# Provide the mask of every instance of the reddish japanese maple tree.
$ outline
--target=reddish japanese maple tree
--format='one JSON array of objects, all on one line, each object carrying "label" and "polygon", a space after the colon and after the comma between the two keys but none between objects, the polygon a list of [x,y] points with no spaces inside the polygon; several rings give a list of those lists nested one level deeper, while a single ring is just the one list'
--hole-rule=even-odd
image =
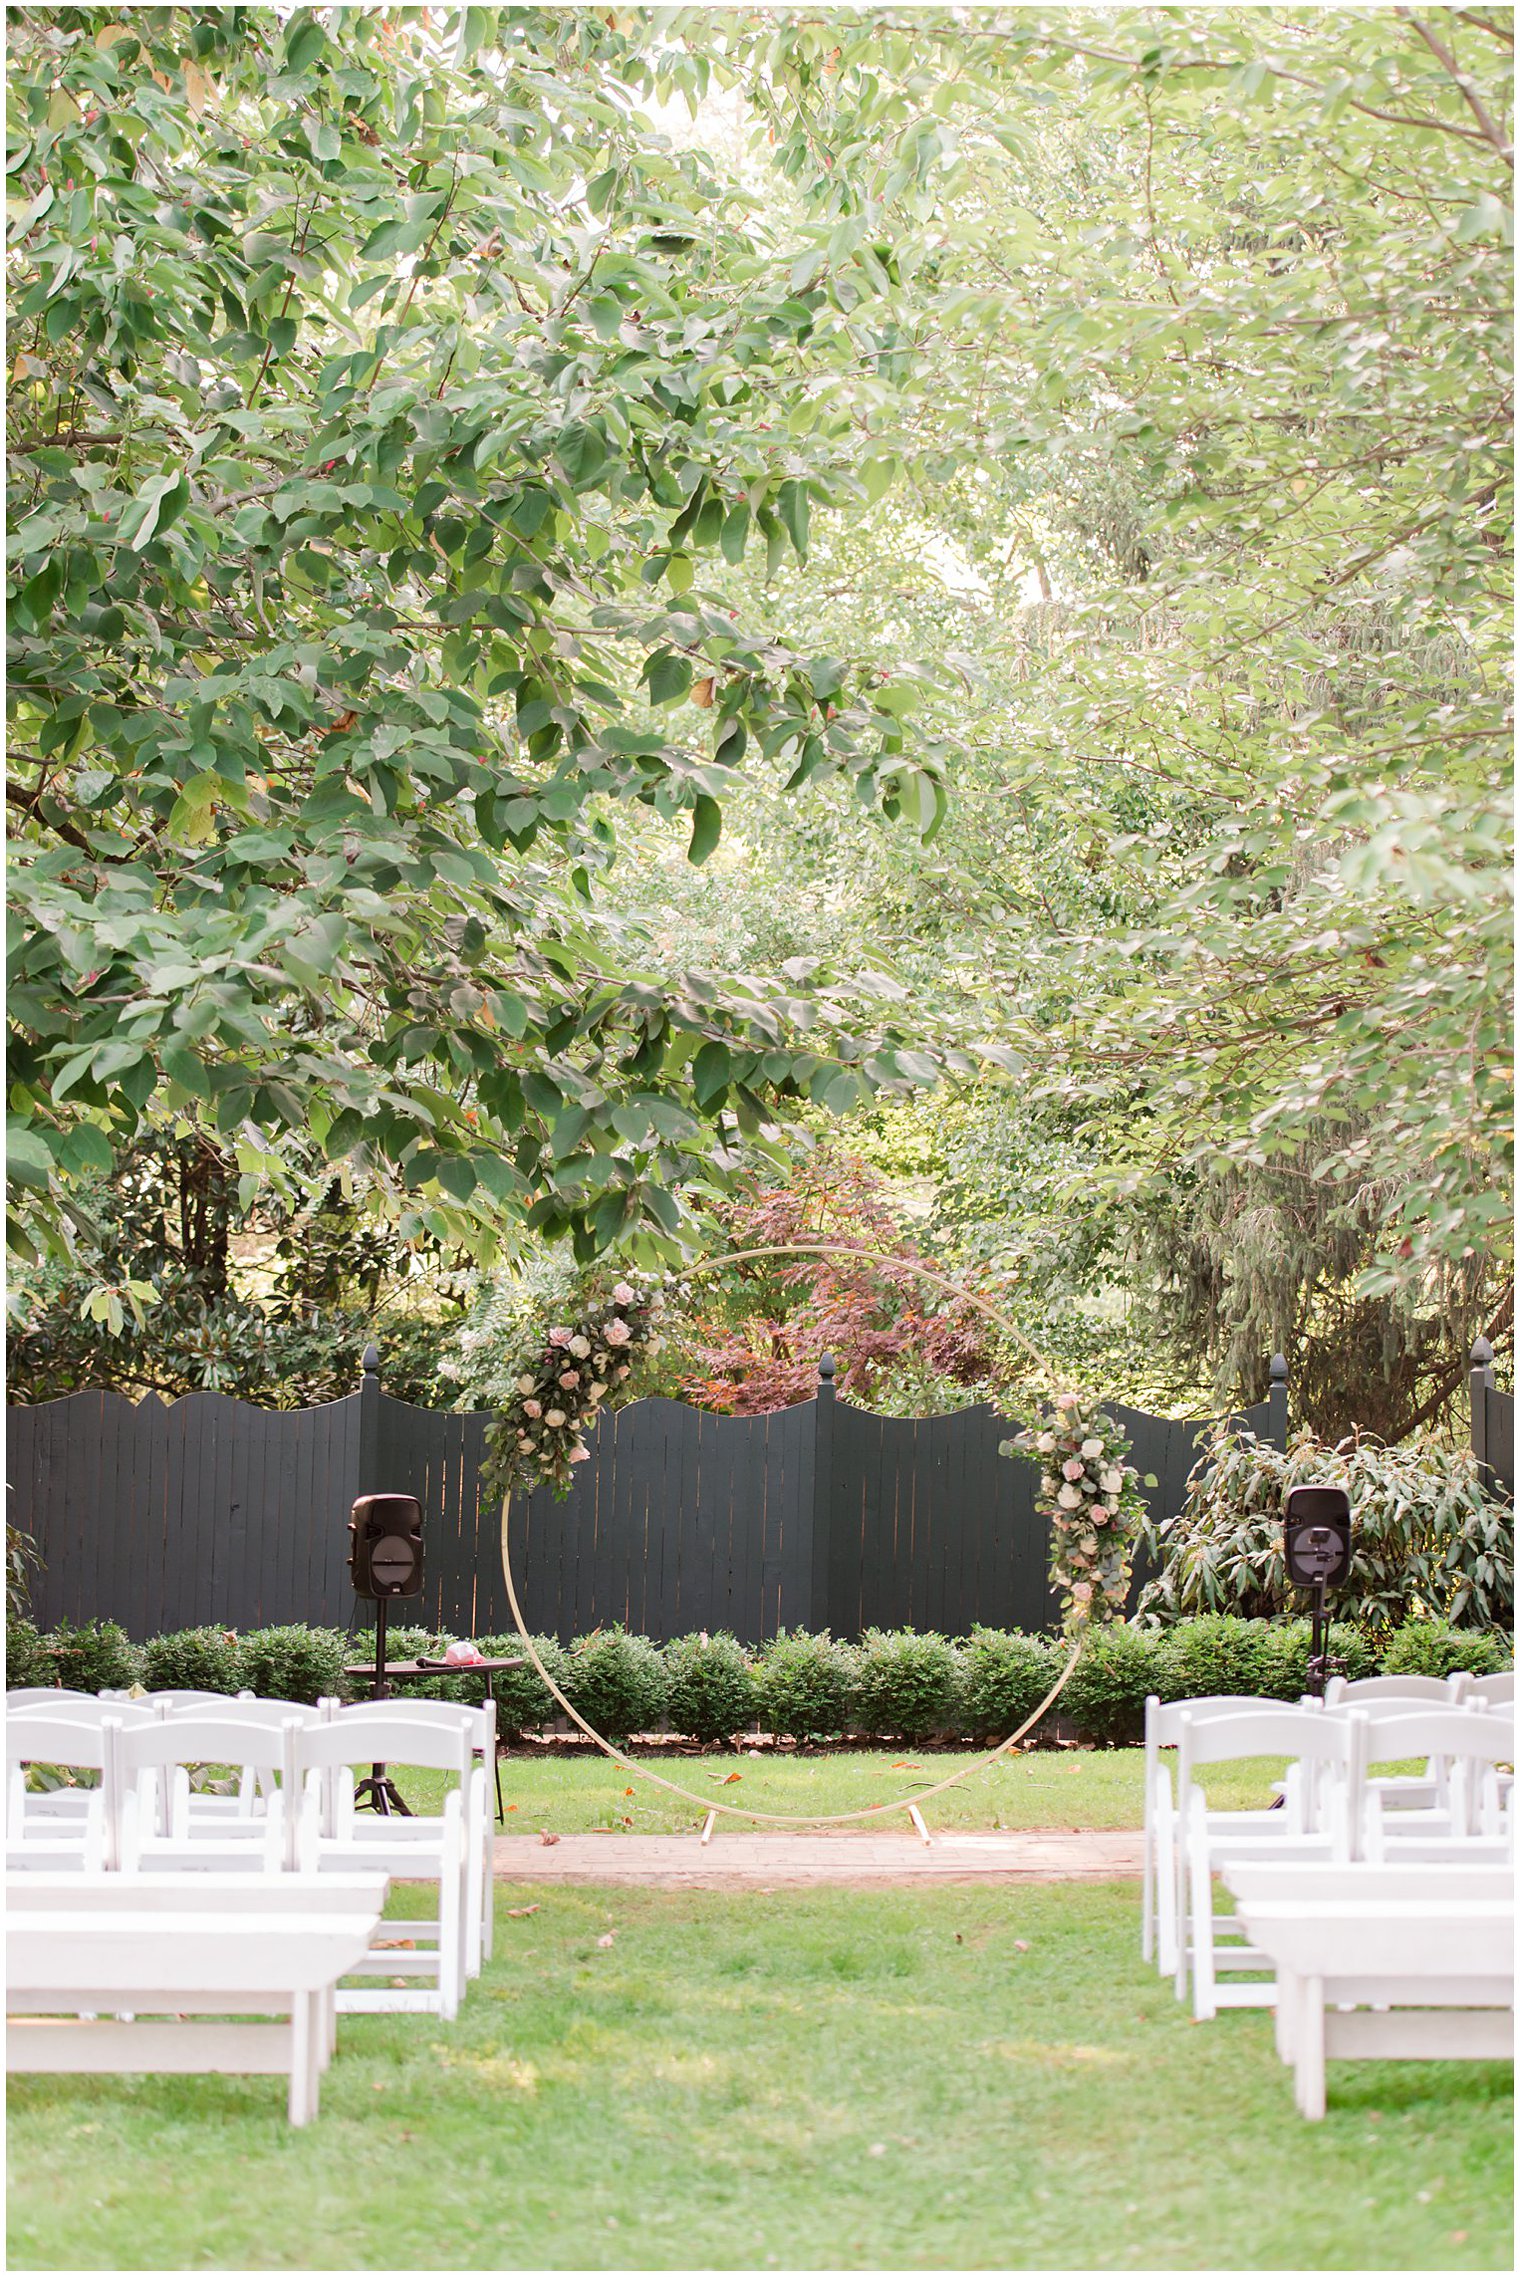
[{"label": "reddish japanese maple tree", "polygon": [[864,1405],[897,1363],[910,1354],[933,1373],[967,1384],[987,1372],[989,1357],[987,1326],[972,1309],[949,1298],[938,1304],[932,1287],[910,1269],[923,1253],[898,1224],[875,1172],[857,1157],[823,1153],[800,1167],[787,1185],[758,1192],[726,1213],[735,1249],[827,1240],[887,1254],[888,1262],[839,1254],[756,1261],[734,1267],[721,1292],[694,1292],[698,1310],[688,1329],[688,1349],[697,1367],[681,1382],[681,1394],[695,1404],[731,1414],[762,1414],[809,1399],[815,1393],[818,1361],[826,1351],[835,1357],[840,1389]]}]

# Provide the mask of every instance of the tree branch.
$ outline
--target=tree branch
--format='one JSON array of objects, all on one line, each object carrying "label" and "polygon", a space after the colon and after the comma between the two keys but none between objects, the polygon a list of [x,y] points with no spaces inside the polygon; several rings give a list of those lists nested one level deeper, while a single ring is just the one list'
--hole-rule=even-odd
[{"label": "tree branch", "polygon": [[1513,172],[1513,146],[1495,125],[1478,94],[1476,84],[1471,74],[1462,69],[1454,53],[1441,42],[1424,22],[1403,6],[1394,12],[1406,21],[1428,48],[1456,86],[1484,136]]}]

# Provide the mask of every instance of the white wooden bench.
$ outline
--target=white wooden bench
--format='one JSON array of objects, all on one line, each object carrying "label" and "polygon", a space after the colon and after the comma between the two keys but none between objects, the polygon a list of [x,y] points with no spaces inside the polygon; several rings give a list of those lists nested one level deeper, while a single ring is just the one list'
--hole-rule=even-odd
[{"label": "white wooden bench", "polygon": [[1514,1912],[1512,1876],[1504,1869],[1481,1867],[1294,1866],[1251,1863],[1223,1868],[1246,1932],[1278,1972],[1277,2037],[1279,2054],[1294,2067],[1298,2107],[1306,2119],[1324,2117],[1325,2065],[1328,2058],[1508,2058],[1513,2054]]},{"label": "white wooden bench", "polygon": [[[306,1877],[257,1874],[186,1879],[178,1875],[27,1875],[13,1882],[7,1944],[7,2069],[23,2071],[144,2071],[285,2073],[289,2079],[288,2118],[297,2126],[316,2116],[320,2075],[333,2050],[336,1981],[362,1960],[377,1929],[387,1887],[384,1876],[332,1876],[319,1888]],[[280,2022],[234,2021],[251,2015]]]}]

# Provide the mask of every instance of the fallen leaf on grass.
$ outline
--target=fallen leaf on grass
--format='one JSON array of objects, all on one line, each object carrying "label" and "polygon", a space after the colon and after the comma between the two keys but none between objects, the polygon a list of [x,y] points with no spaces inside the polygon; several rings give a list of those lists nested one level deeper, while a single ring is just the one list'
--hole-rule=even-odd
[{"label": "fallen leaf on grass", "polygon": [[415,1950],[415,1940],[408,1938],[376,1939],[376,1949],[388,1949]]},{"label": "fallen leaf on grass", "polygon": [[630,1797],[634,1795],[635,1791],[633,1787],[629,1786],[624,1789],[624,1793],[625,1797]]},{"label": "fallen leaf on grass", "polygon": [[602,1950],[610,1949],[614,1946],[616,1932],[607,1932],[597,1938],[596,1943],[597,1949]]},{"label": "fallen leaf on grass", "polygon": [[742,1779],[742,1775],[735,1771],[730,1773],[722,1782],[724,1784],[739,1783]]},{"label": "fallen leaf on grass", "polygon": [[511,1813],[516,1812],[520,1807],[514,1803],[506,1806],[506,1812]]},{"label": "fallen leaf on grass", "polygon": [[523,1907],[507,1909],[507,1918],[525,1918],[534,1914],[541,1908],[538,1903]]},{"label": "fallen leaf on grass", "polygon": [[1019,1952],[1027,1952],[1030,1948],[1029,1942],[1021,1939],[1014,1939],[1014,1949]]},{"label": "fallen leaf on grass", "polygon": [[924,1766],[904,1760],[898,1760],[890,1767],[896,1770],[921,1771]]}]

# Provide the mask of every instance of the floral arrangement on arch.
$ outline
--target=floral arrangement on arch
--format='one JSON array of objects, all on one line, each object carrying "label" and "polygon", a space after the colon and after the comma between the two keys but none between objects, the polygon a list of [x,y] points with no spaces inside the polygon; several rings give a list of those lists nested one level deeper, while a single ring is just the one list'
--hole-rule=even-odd
[{"label": "floral arrangement on arch", "polygon": [[1074,1392],[1058,1393],[1045,1420],[1000,1445],[999,1453],[1037,1461],[1041,1472],[1036,1505],[1051,1525],[1050,1579],[1062,1598],[1063,1619],[1068,1629],[1123,1617],[1136,1538],[1147,1512],[1138,1471],[1126,1461],[1132,1444],[1109,1415]]},{"label": "floral arrangement on arch", "polygon": [[573,1483],[573,1467],[590,1459],[585,1439],[603,1406],[615,1406],[626,1393],[638,1353],[660,1348],[655,1326],[664,1303],[660,1281],[637,1275],[616,1282],[603,1300],[593,1297],[578,1320],[549,1327],[538,1355],[528,1361],[516,1379],[514,1400],[486,1432],[488,1489],[498,1497],[550,1483],[562,1497]]}]

